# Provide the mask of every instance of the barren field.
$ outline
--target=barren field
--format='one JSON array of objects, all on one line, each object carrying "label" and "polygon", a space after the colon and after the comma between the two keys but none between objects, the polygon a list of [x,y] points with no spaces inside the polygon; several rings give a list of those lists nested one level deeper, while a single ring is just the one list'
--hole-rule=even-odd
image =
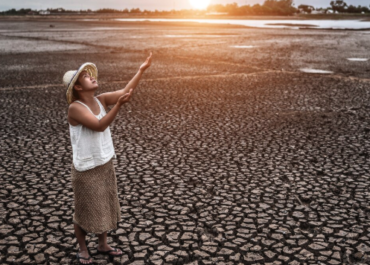
[{"label": "barren field", "polygon": [[[71,220],[74,209],[70,175],[72,159],[63,76],[66,71],[76,69],[84,62],[94,62],[99,70],[99,93],[122,89],[134,75],[149,53],[153,51],[153,64],[144,75],[131,101],[125,105],[110,127],[117,155],[115,165],[122,216],[118,229],[108,234],[108,243],[124,249],[126,255],[111,262],[103,255],[92,256],[97,264],[363,264],[370,264],[370,170],[369,166],[370,138],[370,31],[296,30],[257,29],[242,27],[171,23],[93,22],[55,19],[23,20],[0,20],[0,264],[77,264],[75,257],[78,247]],[[89,234],[87,238],[91,253],[96,254],[97,235]],[[329,74],[304,74],[300,69],[327,70]]]}]

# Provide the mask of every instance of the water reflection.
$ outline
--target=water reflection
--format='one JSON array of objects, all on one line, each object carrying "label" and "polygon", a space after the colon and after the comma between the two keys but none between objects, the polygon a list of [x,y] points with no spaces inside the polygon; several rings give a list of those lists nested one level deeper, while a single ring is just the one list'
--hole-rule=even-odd
[{"label": "water reflection", "polygon": [[195,34],[191,35],[164,35],[165,37],[170,38],[194,38],[209,37],[223,37],[225,36],[217,35],[198,35]]},{"label": "water reflection", "polygon": [[366,58],[347,58],[347,60],[352,61],[368,61],[368,59]]},{"label": "water reflection", "polygon": [[317,69],[307,68],[301,68],[300,71],[307,73],[313,73],[326,74],[330,74],[334,72],[330,71]]},{"label": "water reflection", "polygon": [[191,22],[202,23],[221,24],[225,24],[240,25],[252,27],[273,28],[291,28],[295,29],[302,28],[314,28],[312,27],[323,29],[370,29],[370,21],[352,20],[256,20],[224,19],[164,19],[160,18],[156,19],[152,18],[145,18],[141,19],[137,18],[127,18],[123,19],[112,19],[118,21],[141,21],[164,22]]},{"label": "water reflection", "polygon": [[248,45],[242,45],[240,46],[231,46],[229,47],[238,48],[253,48],[256,46]]}]

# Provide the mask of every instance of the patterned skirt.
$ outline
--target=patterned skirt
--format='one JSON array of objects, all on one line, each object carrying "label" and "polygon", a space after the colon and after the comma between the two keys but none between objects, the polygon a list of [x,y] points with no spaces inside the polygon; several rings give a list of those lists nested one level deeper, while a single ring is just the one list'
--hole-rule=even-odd
[{"label": "patterned skirt", "polygon": [[85,232],[89,233],[100,234],[117,228],[119,222],[121,218],[120,207],[117,190],[117,183],[115,171],[112,158],[109,162],[86,171],[77,171],[72,163],[71,170],[72,182],[72,186],[74,194],[74,207],[73,222],[82,228]]}]

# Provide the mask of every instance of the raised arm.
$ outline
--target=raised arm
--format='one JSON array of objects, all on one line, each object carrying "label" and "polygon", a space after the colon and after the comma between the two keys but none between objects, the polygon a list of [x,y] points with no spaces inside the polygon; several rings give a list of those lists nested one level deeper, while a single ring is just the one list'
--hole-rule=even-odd
[{"label": "raised arm", "polygon": [[146,69],[150,67],[152,59],[152,53],[151,51],[149,57],[147,57],[146,61],[140,66],[139,70],[136,74],[126,86],[126,87],[120,90],[113,92],[109,92],[103,93],[98,96],[97,96],[101,101],[105,102],[106,107],[107,106],[116,104],[118,98],[127,93],[131,88],[135,89],[139,82],[142,75]]},{"label": "raised arm", "polygon": [[120,108],[123,104],[129,100],[133,92],[132,88],[129,92],[121,96],[118,100],[116,104],[103,118],[99,120],[89,111],[83,106],[77,103],[70,105],[68,111],[68,117],[73,120],[77,122],[94,131],[103,132],[112,122],[116,116]]}]

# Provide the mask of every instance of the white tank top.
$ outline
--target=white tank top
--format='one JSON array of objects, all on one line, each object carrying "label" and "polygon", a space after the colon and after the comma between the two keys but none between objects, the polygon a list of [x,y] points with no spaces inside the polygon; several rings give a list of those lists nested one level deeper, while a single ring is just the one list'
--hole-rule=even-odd
[{"label": "white tank top", "polygon": [[[81,124],[74,126],[69,123],[70,133],[70,137],[72,146],[73,156],[73,162],[74,166],[77,171],[85,171],[93,168],[97,166],[102,165],[109,161],[112,157],[116,158],[116,156],[109,126],[102,132],[94,131],[86,127]],[[103,106],[95,96],[94,99],[98,102],[100,109],[100,113],[96,116],[87,105],[77,100],[75,101],[83,105],[99,120],[105,116],[106,112]]]}]

